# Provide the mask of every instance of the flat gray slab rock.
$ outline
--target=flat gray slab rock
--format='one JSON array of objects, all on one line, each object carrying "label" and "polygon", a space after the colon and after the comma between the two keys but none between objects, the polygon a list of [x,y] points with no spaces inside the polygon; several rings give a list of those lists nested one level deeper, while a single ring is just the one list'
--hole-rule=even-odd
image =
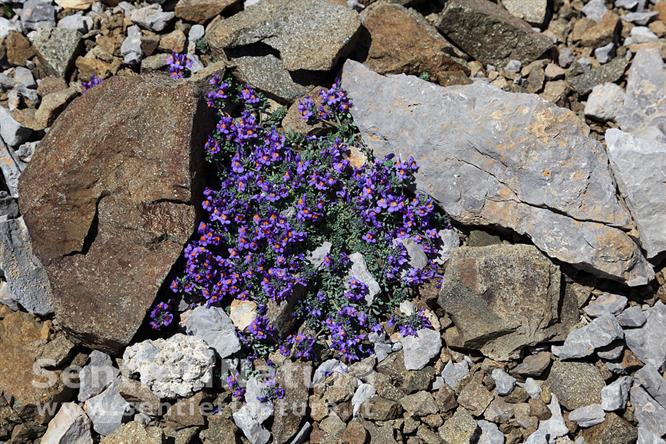
[{"label": "flat gray slab rock", "polygon": [[664,333],[666,330],[666,306],[659,300],[653,307],[646,312],[647,322],[640,328],[625,330],[625,337],[627,345],[643,363],[653,365],[661,371],[665,370],[666,362],[666,336]]},{"label": "flat gray slab rock", "polygon": [[607,346],[617,339],[623,339],[624,335],[623,331],[617,319],[612,314],[606,314],[593,320],[590,324],[570,332],[565,341],[562,347],[559,348],[559,358],[563,360],[565,359],[580,358],[591,355],[597,349]]},{"label": "flat gray slab rock", "polygon": [[611,167],[621,191],[639,229],[641,246],[646,250],[648,258],[652,258],[666,250],[666,183],[666,141],[661,142],[636,136],[617,129],[609,129],[605,136]]},{"label": "flat gray slab rock", "polygon": [[658,48],[641,48],[637,53],[628,72],[624,107],[620,112],[617,119],[621,129],[651,140],[666,143],[666,70]]},{"label": "flat gray slab rock", "polygon": [[658,436],[663,436],[666,432],[666,409],[662,406],[654,399],[642,388],[638,386],[633,386],[630,391],[630,399],[635,411],[635,416],[641,428],[645,428]]},{"label": "flat gray slab rock", "polygon": [[354,104],[352,113],[365,142],[379,157],[392,152],[405,158],[412,154],[421,166],[416,183],[436,199],[450,216],[463,224],[501,226],[529,236],[537,247],[550,256],[584,270],[634,286],[647,284],[654,276],[654,272],[637,245],[627,233],[634,228],[628,211],[619,203],[603,146],[589,136],[589,128],[571,111],[556,106],[535,95],[508,93],[484,83],[443,88],[412,76],[380,76],[354,61],[346,61],[342,76],[343,84]]},{"label": "flat gray slab rock", "polygon": [[327,70],[332,68],[339,58],[347,53],[360,27],[360,18],[355,11],[342,5],[314,0],[262,0],[260,3],[228,18],[218,21],[212,25],[206,34],[207,41],[214,52],[220,53],[224,50],[260,43],[267,45],[278,51],[285,68],[290,71],[301,70]]},{"label": "flat gray slab rock", "polygon": [[31,313],[42,315],[53,313],[52,296],[51,288],[47,274],[40,261],[33,253],[30,236],[23,218],[19,218],[0,222],[0,268],[7,283],[10,305],[18,304]]}]

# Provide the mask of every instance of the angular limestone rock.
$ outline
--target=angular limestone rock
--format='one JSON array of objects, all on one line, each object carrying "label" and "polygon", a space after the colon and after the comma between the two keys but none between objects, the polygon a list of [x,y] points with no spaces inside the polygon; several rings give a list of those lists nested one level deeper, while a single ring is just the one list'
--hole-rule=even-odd
[{"label": "angular limestone rock", "polygon": [[627,233],[634,229],[629,213],[620,203],[615,193],[615,185],[608,166],[608,159],[602,145],[589,136],[589,128],[572,112],[549,103],[535,95],[508,93],[484,83],[443,88],[412,76],[380,76],[354,61],[347,61],[343,71],[343,84],[354,104],[352,113],[365,142],[379,157],[392,152],[405,158],[412,155],[421,166],[417,179],[418,186],[436,199],[450,216],[464,224],[501,226],[529,236],[538,248],[550,256],[601,276],[625,282],[631,286],[647,284],[654,276],[654,272],[635,242]]},{"label": "angular limestone rock", "polygon": [[641,138],[617,129],[609,129],[605,136],[611,166],[621,192],[636,222],[639,231],[641,244],[646,251],[649,259],[666,250],[666,186],[666,144],[658,141]]},{"label": "angular limestone rock", "polygon": [[0,268],[7,282],[9,298],[29,312],[40,315],[46,315],[53,312],[52,295],[50,283],[46,271],[39,260],[33,253],[29,232],[22,217],[0,222]]}]

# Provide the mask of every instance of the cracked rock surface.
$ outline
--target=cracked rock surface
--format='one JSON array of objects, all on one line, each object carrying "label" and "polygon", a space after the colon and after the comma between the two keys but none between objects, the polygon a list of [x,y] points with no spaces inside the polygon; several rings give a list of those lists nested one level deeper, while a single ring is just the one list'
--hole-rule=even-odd
[{"label": "cracked rock surface", "polygon": [[536,246],[546,254],[581,269],[634,286],[647,284],[654,276],[653,270],[628,232],[634,229],[629,213],[618,201],[615,184],[608,166],[608,158],[602,145],[589,136],[589,128],[573,113],[530,94],[509,94],[482,82],[461,86],[441,87],[412,76],[380,76],[358,63],[347,60],[342,77],[344,86],[355,105],[352,113],[366,143],[380,156],[393,152],[405,158],[412,155],[422,167],[417,177],[418,185],[436,199],[450,216],[463,224],[501,226],[530,237]]},{"label": "cracked rock surface", "polygon": [[202,174],[202,143],[193,136],[207,134],[207,128],[196,128],[206,121],[197,87],[191,83],[175,83],[153,77],[119,76],[74,101],[44,139],[38,152],[21,178],[21,208],[33,239],[34,251],[46,268],[53,288],[56,319],[74,337],[87,346],[109,352],[117,351],[129,342],[141,324],[160,287],[193,230],[195,219],[193,198],[201,195],[201,182],[191,171]]}]

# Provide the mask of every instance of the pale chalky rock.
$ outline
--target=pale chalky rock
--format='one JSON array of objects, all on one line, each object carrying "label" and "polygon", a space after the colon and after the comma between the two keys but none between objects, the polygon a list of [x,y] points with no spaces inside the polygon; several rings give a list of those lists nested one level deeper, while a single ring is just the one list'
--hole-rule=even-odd
[{"label": "pale chalky rock", "polygon": [[625,330],[625,337],[627,345],[636,355],[640,360],[646,364],[654,365],[659,371],[663,371],[666,363],[666,337],[663,333],[666,329],[666,306],[659,300],[655,305],[646,312],[647,322],[640,328]]},{"label": "pale chalky rock", "polygon": [[484,420],[479,420],[478,425],[481,429],[481,435],[479,439],[478,444],[504,444],[505,440],[505,436],[499,429],[497,425],[491,422]]},{"label": "pale chalky rock", "polygon": [[625,21],[633,23],[637,25],[645,26],[649,24],[653,19],[657,17],[658,13],[657,11],[650,11],[648,12],[632,12],[625,15],[621,18]]},{"label": "pale chalky rock", "polygon": [[11,147],[19,146],[29,138],[33,132],[30,128],[25,127],[16,121],[7,109],[1,106],[0,107],[0,136],[4,142],[6,144]]},{"label": "pale chalky rock", "polygon": [[112,433],[121,426],[123,420],[128,414],[130,410],[130,404],[120,395],[119,388],[121,379],[117,378],[114,382],[105,389],[102,393],[87,400],[84,405],[84,410],[92,422],[94,430],[101,435],[108,435]]},{"label": "pale chalky rock", "polygon": [[90,420],[84,411],[75,403],[69,402],[63,404],[56,415],[49,423],[46,432],[42,437],[40,443],[43,444],[93,444]]},{"label": "pale chalky rock", "polygon": [[132,22],[146,29],[156,32],[160,32],[164,30],[168,24],[172,21],[175,16],[174,12],[163,12],[160,4],[152,4],[147,6],[133,10],[129,13],[129,17]]},{"label": "pale chalky rock", "polygon": [[454,250],[460,246],[460,237],[458,233],[453,229],[448,229],[444,230],[440,230],[438,233],[442,243],[439,252],[439,256],[436,260],[437,263],[443,264],[447,262],[451,256]]},{"label": "pale chalky rock", "polygon": [[0,222],[0,269],[7,283],[8,305],[19,305],[29,312],[39,315],[46,315],[53,313],[52,296],[51,288],[46,271],[37,257],[33,254],[30,235],[22,217]]},{"label": "pale chalky rock", "polygon": [[638,434],[636,444],[666,444],[666,440],[663,439],[659,436],[653,432],[644,427],[638,427]]},{"label": "pale chalky rock", "polygon": [[98,395],[112,383],[114,382],[119,374],[119,370],[115,368],[109,355],[108,354],[95,350],[90,354],[89,363],[79,371],[79,387],[78,400],[81,402],[85,401],[94,396]]},{"label": "pale chalky rock", "polygon": [[353,409],[353,416],[357,416],[359,412],[361,405],[366,401],[371,398],[376,394],[376,390],[374,386],[370,384],[366,383],[361,383],[357,388],[352,398],[351,402]]},{"label": "pale chalky rock", "polygon": [[455,391],[457,390],[461,382],[470,374],[469,367],[469,363],[464,360],[463,361],[456,363],[449,361],[445,366],[442,372],[442,376],[445,382],[449,387]]},{"label": "pale chalky rock", "polygon": [[581,407],[570,412],[569,416],[569,420],[576,422],[581,427],[591,427],[604,421],[605,413],[601,405],[597,404]]},{"label": "pale chalky rock", "polygon": [[380,76],[357,62],[346,61],[341,81],[354,104],[352,114],[366,144],[380,157],[392,152],[405,158],[412,155],[421,166],[416,184],[436,199],[452,218],[464,224],[501,226],[529,236],[538,248],[553,257],[582,269],[635,286],[644,285],[653,278],[654,272],[628,233],[633,227],[631,217],[618,200],[605,151],[601,144],[589,136],[589,128],[571,111],[556,106],[534,95],[509,93],[484,83],[443,88],[413,76]]},{"label": "pale chalky rock", "polygon": [[648,27],[644,26],[634,26],[630,32],[630,36],[625,39],[624,44],[625,46],[644,43],[655,42],[659,40],[659,37],[651,31]]},{"label": "pale chalky rock", "polygon": [[571,332],[567,337],[563,345],[559,350],[559,358],[563,360],[568,359],[585,357],[591,355],[595,350],[610,344],[615,340],[624,338],[624,333],[616,318],[610,314],[606,314],[595,319],[589,324]]},{"label": "pale chalky rock", "polygon": [[181,315],[181,324],[187,333],[203,339],[207,345],[217,351],[221,359],[225,358],[240,350],[241,346],[240,341],[236,334],[236,328],[229,317],[222,308],[201,306]]},{"label": "pale chalky rock", "polygon": [[548,0],[502,0],[502,5],[513,15],[522,19],[535,26],[539,26],[543,25],[548,9]]},{"label": "pale chalky rock", "polygon": [[623,108],[617,119],[621,129],[646,139],[666,143],[666,127],[664,123],[666,119],[666,70],[658,48],[640,48],[636,54],[627,75],[626,95]]},{"label": "pale chalky rock", "polygon": [[638,227],[641,244],[647,252],[647,257],[652,258],[666,250],[666,200],[662,199],[666,192],[666,143],[643,138],[615,129],[609,129],[605,135],[611,166],[621,191]]},{"label": "pale chalky rock", "polygon": [[225,50],[260,43],[268,46],[278,51],[285,69],[289,71],[302,70],[330,70],[340,58],[349,52],[360,27],[360,20],[356,12],[342,5],[314,0],[262,0],[259,4],[232,16],[215,22],[206,33],[206,39],[214,53],[220,54]]},{"label": "pale chalky rock", "polygon": [[49,28],[55,25],[55,15],[56,13],[54,5],[49,1],[43,0],[28,0],[23,3],[20,15],[20,20],[23,26],[27,30],[36,30],[40,28]]},{"label": "pale chalky rock", "polygon": [[123,41],[120,48],[120,53],[123,58],[123,62],[127,64],[134,64],[140,62],[143,56],[141,45],[141,31],[138,25],[127,27],[127,36]]},{"label": "pale chalky rock", "polygon": [[582,11],[586,17],[596,22],[600,22],[608,10],[607,6],[605,4],[604,0],[591,0],[583,7]]},{"label": "pale chalky rock", "polygon": [[612,383],[602,389],[601,394],[601,405],[605,411],[623,410],[624,409],[629,398],[629,391],[631,387],[632,379],[630,376],[622,376]]},{"label": "pale chalky rock", "polygon": [[[18,184],[19,178],[24,167],[23,163],[15,158],[15,154],[11,149],[6,147],[4,143],[0,140],[0,176],[3,180],[3,185],[2,190],[7,192],[8,197],[16,199],[18,196]],[[2,121],[0,119],[0,125],[2,125]]]},{"label": "pale chalky rock", "polygon": [[262,425],[273,413],[273,405],[269,402],[261,402],[256,398],[261,395],[262,385],[254,378],[250,378],[247,383],[246,402],[242,407],[233,414],[233,419],[235,423],[243,432],[246,438],[253,444],[266,444],[269,440],[272,434]]},{"label": "pale chalky rock", "polygon": [[625,94],[623,88],[613,83],[606,82],[595,86],[589,96],[585,107],[584,112],[587,117],[604,121],[614,120],[619,113],[623,106]]},{"label": "pale chalky rock", "polygon": [[431,329],[419,329],[416,336],[406,336],[401,338],[401,342],[403,346],[405,368],[408,370],[419,370],[423,368],[435,357],[439,355],[442,345],[442,341],[439,332]]},{"label": "pale chalky rock", "polygon": [[65,9],[85,10],[91,7],[94,2],[93,0],[55,0],[55,3]]},{"label": "pale chalky rock", "polygon": [[148,386],[155,394],[161,398],[187,397],[202,389],[211,383],[215,358],[214,353],[201,338],[177,334],[167,339],[147,340],[128,347],[123,354],[123,366],[131,374],[139,374],[141,382]]},{"label": "pale chalky rock", "polygon": [[491,372],[491,376],[495,382],[495,390],[498,395],[505,396],[512,392],[516,384],[516,379],[509,375],[502,369],[495,369]]},{"label": "pale chalky rock", "polygon": [[364,283],[368,288],[369,293],[366,295],[365,299],[368,305],[371,305],[376,295],[380,293],[381,289],[379,284],[373,275],[369,272],[365,258],[361,253],[356,252],[349,255],[349,259],[351,262],[351,266],[349,274],[349,278],[354,278]]}]

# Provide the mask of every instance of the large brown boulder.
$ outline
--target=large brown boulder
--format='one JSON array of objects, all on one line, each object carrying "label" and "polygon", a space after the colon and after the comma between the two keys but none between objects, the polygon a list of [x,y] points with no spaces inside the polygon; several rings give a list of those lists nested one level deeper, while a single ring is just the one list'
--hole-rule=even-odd
[{"label": "large brown boulder", "polygon": [[193,83],[158,77],[120,76],[108,80],[76,99],[59,118],[41,144],[40,149],[20,179],[20,206],[33,239],[35,253],[46,267],[53,288],[56,317],[61,326],[86,346],[115,353],[130,341],[140,326],[159,289],[193,231],[195,220],[195,202],[201,194],[203,185],[203,142],[210,129],[210,116],[198,87]]}]

